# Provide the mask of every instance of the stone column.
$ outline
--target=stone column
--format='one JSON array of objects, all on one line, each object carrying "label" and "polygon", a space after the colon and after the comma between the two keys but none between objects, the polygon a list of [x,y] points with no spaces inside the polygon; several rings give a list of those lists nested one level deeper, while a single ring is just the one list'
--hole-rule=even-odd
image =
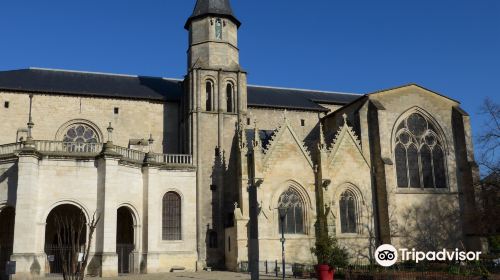
[{"label": "stone column", "polygon": [[143,218],[142,216],[143,225],[142,229],[143,241],[142,246],[143,258],[141,266],[141,271],[145,273],[157,273],[159,270],[159,257],[157,253],[158,249],[158,233],[161,233],[161,213],[158,212],[157,195],[154,191],[155,187],[158,187],[159,183],[159,171],[158,167],[151,163],[151,160],[148,155],[147,160],[142,169],[143,177]]},{"label": "stone column", "polygon": [[121,156],[117,154],[113,151],[113,143],[108,141],[105,145],[104,150],[99,161],[99,184],[98,211],[101,217],[98,227],[96,251],[100,253],[102,257],[101,266],[101,277],[113,277],[118,275],[118,257],[116,251],[116,231],[117,209],[118,203],[115,198],[114,194],[121,186],[117,184],[114,179],[118,177],[118,162]]},{"label": "stone column", "polygon": [[367,115],[368,119],[368,131],[370,155],[372,168],[372,183],[374,186],[375,206],[374,210],[375,212],[376,234],[378,238],[377,242],[384,244],[391,244],[391,232],[389,216],[389,204],[387,188],[387,178],[386,174],[391,174],[392,167],[387,159],[387,153],[389,152],[386,147],[381,142],[387,138],[383,131],[380,131],[380,124],[385,123],[386,114],[383,106],[377,102],[369,102]]},{"label": "stone column", "polygon": [[42,250],[37,249],[38,241],[37,243],[38,236],[43,234],[39,232],[40,228],[37,224],[36,217],[38,217],[38,196],[39,188],[38,184],[39,164],[39,157],[37,151],[32,147],[22,149],[19,155],[18,166],[18,176],[16,210],[14,235],[13,254],[10,261],[16,261],[16,273],[12,279],[31,279],[36,276],[43,275],[45,271],[45,255]]}]

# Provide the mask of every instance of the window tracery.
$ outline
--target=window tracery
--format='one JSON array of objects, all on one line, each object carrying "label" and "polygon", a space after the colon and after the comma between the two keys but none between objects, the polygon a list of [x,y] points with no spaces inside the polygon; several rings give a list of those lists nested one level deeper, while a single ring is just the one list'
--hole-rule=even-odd
[{"label": "window tracery", "polygon": [[[297,191],[292,188],[288,188],[280,197],[278,203],[278,207],[285,207],[288,209],[287,214],[284,220],[284,234],[301,234],[305,233],[304,220],[304,209],[305,209],[303,201],[300,195]],[[279,220],[279,234],[282,231],[281,220]]]},{"label": "window tracery", "polygon": [[398,126],[396,134],[395,159],[397,178],[397,185],[401,188],[446,188],[445,156],[443,146],[436,129],[424,116],[418,113],[413,113],[408,117]]}]

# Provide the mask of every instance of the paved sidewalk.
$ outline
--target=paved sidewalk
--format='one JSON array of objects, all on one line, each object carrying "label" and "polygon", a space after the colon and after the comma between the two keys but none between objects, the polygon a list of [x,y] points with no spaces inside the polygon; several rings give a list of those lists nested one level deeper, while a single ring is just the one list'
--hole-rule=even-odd
[{"label": "paved sidewalk", "polygon": [[[98,280],[96,279],[111,280],[229,280],[233,279],[240,280],[250,280],[250,274],[235,273],[231,272],[221,272],[215,271],[213,272],[207,272],[185,273],[177,272],[179,273],[152,274],[148,274],[132,275],[109,278],[97,278],[87,277],[84,279]],[[260,280],[282,279],[271,276],[261,275]],[[50,280],[61,280],[62,277],[58,278],[39,278],[37,279]]]}]

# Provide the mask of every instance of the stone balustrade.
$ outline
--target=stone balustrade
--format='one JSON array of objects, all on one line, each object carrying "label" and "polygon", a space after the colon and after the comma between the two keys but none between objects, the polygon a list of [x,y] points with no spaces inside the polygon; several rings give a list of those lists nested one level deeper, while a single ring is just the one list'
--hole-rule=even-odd
[{"label": "stone balustrade", "polygon": [[[102,152],[105,146],[103,143],[86,143],[68,142],[44,140],[33,140],[34,148],[40,153],[44,155],[62,155],[70,157],[73,156],[96,156]],[[149,156],[144,152],[123,147],[114,145],[112,145],[109,150],[120,156],[124,160],[141,163],[147,160],[153,163],[163,164],[184,165],[193,165],[193,160],[191,155],[179,154],[157,154],[153,153]],[[15,155],[25,147],[25,142],[18,143],[0,145],[0,156]]]},{"label": "stone balustrade", "polygon": [[134,161],[143,162],[146,156],[146,153],[140,151],[122,147],[118,146],[113,146],[112,149],[114,152],[118,154],[127,159]]},{"label": "stone balustrade", "polygon": [[154,154],[153,157],[153,161],[158,163],[175,164],[182,164],[191,165],[193,164],[191,155],[175,154]]},{"label": "stone balustrade", "polygon": [[36,140],[34,142],[36,150],[47,153],[86,153],[90,154],[94,153],[100,153],[103,148],[103,143],[93,143],[71,142],[50,141],[46,140]]},{"label": "stone balustrade", "polygon": [[0,145],[0,155],[5,155],[12,154],[16,151],[21,149],[22,145],[21,143],[11,143],[13,144]]}]

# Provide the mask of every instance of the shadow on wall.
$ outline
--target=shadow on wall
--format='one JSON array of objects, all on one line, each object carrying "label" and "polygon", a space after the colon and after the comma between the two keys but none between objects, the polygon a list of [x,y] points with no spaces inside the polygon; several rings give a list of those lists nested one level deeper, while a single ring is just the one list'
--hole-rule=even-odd
[{"label": "shadow on wall", "polygon": [[[379,245],[380,241],[378,240],[376,227],[374,221],[375,219],[374,210],[371,205],[361,200],[358,210],[360,214],[358,221],[357,231],[359,235],[359,238],[353,239],[345,239],[339,238],[341,245],[347,245],[345,249],[347,250],[349,254],[350,262],[360,264],[370,263],[371,264],[375,263],[374,253]],[[335,233],[337,228],[335,219],[333,216],[333,212],[330,212],[329,228],[331,227],[330,231]],[[391,226],[395,220],[394,215],[389,215]],[[374,204],[373,200],[371,204]],[[394,211],[390,212],[394,214]]]},{"label": "shadow on wall", "polygon": [[224,228],[233,227],[235,222],[234,219],[235,202],[240,204],[239,200],[240,194],[240,189],[238,181],[238,163],[237,159],[239,151],[238,148],[238,134],[237,125],[235,122],[235,132],[232,138],[231,151],[230,149],[229,157],[225,156],[224,159],[224,166],[225,168],[223,178],[225,187],[223,196],[224,200],[223,205],[224,205],[223,210]]},{"label": "shadow on wall", "polygon": [[[465,247],[462,241],[462,226],[460,220],[460,215],[457,201],[451,197],[447,196],[430,197],[420,204],[418,204],[399,209],[399,212],[403,211],[404,214],[396,218],[397,209],[393,208],[389,209],[389,219],[392,237],[400,237],[402,246],[424,251],[436,251],[445,248],[452,249]],[[353,242],[346,240],[339,239],[343,245],[347,245],[351,261],[358,263],[375,263],[374,253],[379,244],[376,230],[373,223],[374,217],[373,210],[368,204],[362,204],[360,209],[362,214],[361,221],[371,221],[367,223],[360,223],[360,231],[363,235],[362,240],[357,239]]]},{"label": "shadow on wall", "polygon": [[100,275],[101,265],[101,258],[98,256],[94,255],[90,260],[88,265],[87,268],[87,275],[92,276],[98,276]]},{"label": "shadow on wall", "polygon": [[33,258],[33,262],[30,267],[30,271],[31,275],[40,275],[41,267],[37,259],[35,258]]},{"label": "shadow on wall", "polygon": [[460,216],[458,208],[458,203],[449,197],[445,196],[427,198],[423,203],[413,206],[407,207],[402,217],[404,224],[399,226],[399,235],[402,236],[402,240],[407,247],[425,251],[438,250],[445,248],[463,248]]},{"label": "shadow on wall", "polygon": [[315,126],[303,140],[304,141],[304,145],[309,152],[310,152],[313,162],[315,163],[318,161],[317,157],[318,153],[316,152],[318,148],[319,139],[320,135],[320,130],[319,121]]},{"label": "shadow on wall", "polygon": [[0,183],[3,183],[6,179],[7,181],[7,205],[16,205],[17,197],[17,192],[18,170],[18,165],[14,164],[6,171],[2,174],[0,176]]},{"label": "shadow on wall", "polygon": [[212,268],[221,269],[224,267],[224,258],[223,254],[224,238],[221,208],[222,199],[222,190],[223,174],[226,169],[226,165],[224,155],[224,151],[222,151],[218,148],[214,148],[214,160],[212,168],[210,189],[211,193],[211,201],[210,205],[211,207],[212,223],[206,224],[206,229],[205,240],[207,256],[207,265]]},{"label": "shadow on wall", "polygon": [[[164,102],[163,109],[164,113],[163,118],[163,136],[162,134],[163,141],[162,146],[163,148],[162,153],[177,153],[184,152],[179,146],[178,139],[181,131],[180,124],[181,116],[179,115],[182,110],[180,106],[177,108],[178,112],[171,112],[174,107],[168,106],[170,102],[178,103],[181,99],[183,91],[182,82],[175,80],[168,80],[161,78],[140,76],[138,78],[142,86],[151,89],[152,97],[160,101]],[[153,139],[159,137],[159,135],[153,135]]]}]

